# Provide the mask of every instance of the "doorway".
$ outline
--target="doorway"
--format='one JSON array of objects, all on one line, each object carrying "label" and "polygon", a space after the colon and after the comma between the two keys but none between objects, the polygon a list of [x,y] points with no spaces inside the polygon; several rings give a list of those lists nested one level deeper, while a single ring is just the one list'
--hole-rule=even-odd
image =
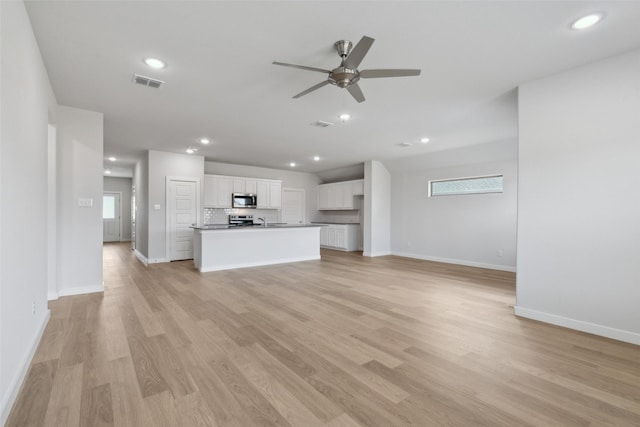
[{"label": "doorway", "polygon": [[121,208],[121,193],[117,192],[103,192],[103,242],[116,242],[121,240],[122,230],[122,223],[121,219],[122,215]]},{"label": "doorway", "polygon": [[197,224],[199,219],[199,180],[196,178],[189,178],[167,177],[166,189],[167,191],[167,215],[166,252],[170,261],[193,259],[193,229],[190,227]]},{"label": "doorway", "polygon": [[301,224],[305,223],[305,189],[287,188],[283,188],[282,192],[281,221],[288,224]]}]

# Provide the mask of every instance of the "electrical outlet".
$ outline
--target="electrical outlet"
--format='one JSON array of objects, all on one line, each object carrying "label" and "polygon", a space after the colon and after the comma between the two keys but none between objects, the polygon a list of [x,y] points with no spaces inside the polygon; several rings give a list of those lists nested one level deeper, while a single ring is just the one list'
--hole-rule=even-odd
[{"label": "electrical outlet", "polygon": [[35,301],[32,301],[32,315],[35,315],[36,311],[36,306]]},{"label": "electrical outlet", "polygon": [[498,249],[497,252],[497,256],[499,257],[503,257],[503,251],[502,249]]}]

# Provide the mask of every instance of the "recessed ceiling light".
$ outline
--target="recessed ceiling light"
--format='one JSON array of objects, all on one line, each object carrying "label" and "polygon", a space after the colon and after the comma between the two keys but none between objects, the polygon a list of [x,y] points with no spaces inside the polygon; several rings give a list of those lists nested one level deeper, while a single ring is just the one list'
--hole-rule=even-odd
[{"label": "recessed ceiling light", "polygon": [[166,63],[163,61],[159,59],[155,58],[144,58],[144,63],[150,67],[156,69],[162,69],[166,67]]},{"label": "recessed ceiling light", "polygon": [[420,142],[424,144],[428,143],[430,141],[429,138],[423,137],[425,138],[421,138]]},{"label": "recessed ceiling light", "polygon": [[294,162],[292,162],[288,165],[291,167],[295,167],[296,165],[296,163]]},{"label": "recessed ceiling light", "polygon": [[118,159],[116,157],[110,156],[112,157],[108,157],[108,160],[112,162],[114,162]]},{"label": "recessed ceiling light", "polygon": [[192,154],[196,151],[192,148],[188,148],[185,151],[187,152],[185,153]]},{"label": "recessed ceiling light", "polygon": [[347,113],[344,113],[339,116],[339,117],[342,121],[346,121],[350,119],[351,117],[351,115]]},{"label": "recessed ceiling light", "polygon": [[318,156],[314,156],[313,159],[315,161],[319,161],[320,159],[320,157]]},{"label": "recessed ceiling light", "polygon": [[106,174],[111,174],[112,172],[112,171],[108,169],[103,172]]},{"label": "recessed ceiling light", "polygon": [[210,139],[206,138],[202,138],[199,140],[201,144],[206,145],[210,143],[211,141]]},{"label": "recessed ceiling light", "polygon": [[576,30],[580,30],[588,28],[596,24],[601,21],[604,15],[601,11],[596,13],[592,13],[588,15],[582,17],[578,19],[572,23],[571,28]]}]

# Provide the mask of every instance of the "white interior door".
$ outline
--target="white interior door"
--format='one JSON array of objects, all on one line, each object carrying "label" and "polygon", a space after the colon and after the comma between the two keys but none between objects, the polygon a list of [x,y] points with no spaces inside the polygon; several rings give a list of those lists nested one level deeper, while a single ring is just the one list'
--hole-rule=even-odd
[{"label": "white interior door", "polygon": [[120,205],[120,193],[113,193],[105,192],[103,195],[103,242],[107,242],[120,241],[121,220]]},{"label": "white interior door", "polygon": [[282,204],[281,208],[282,222],[290,224],[300,224],[304,223],[305,189],[295,189],[285,188],[282,192]]},{"label": "white interior door", "polygon": [[197,187],[196,182],[188,181],[171,180],[169,183],[168,215],[169,213],[169,255],[171,261],[178,260],[193,259],[193,229],[189,227],[197,222]]}]

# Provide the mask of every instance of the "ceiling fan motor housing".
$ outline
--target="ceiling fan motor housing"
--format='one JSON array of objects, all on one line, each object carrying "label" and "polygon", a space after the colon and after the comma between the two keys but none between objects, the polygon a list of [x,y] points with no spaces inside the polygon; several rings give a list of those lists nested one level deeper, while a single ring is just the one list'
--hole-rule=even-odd
[{"label": "ceiling fan motor housing", "polygon": [[345,88],[359,81],[360,77],[359,71],[355,69],[351,69],[344,67],[338,67],[330,72],[328,78],[330,83],[342,88]]},{"label": "ceiling fan motor housing", "polygon": [[347,57],[353,45],[351,41],[345,40],[340,40],[334,43],[334,45],[338,52],[341,57],[343,58]]}]

